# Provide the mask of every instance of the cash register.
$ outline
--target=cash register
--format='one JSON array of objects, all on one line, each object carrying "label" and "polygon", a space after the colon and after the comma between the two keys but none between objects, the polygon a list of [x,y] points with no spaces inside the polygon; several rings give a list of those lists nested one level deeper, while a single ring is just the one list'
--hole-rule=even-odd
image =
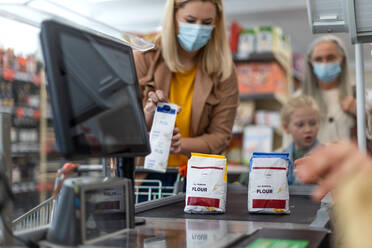
[{"label": "cash register", "polygon": [[56,21],[49,20],[42,23],[40,36],[45,64],[49,95],[52,109],[54,127],[58,148],[65,158],[72,160],[76,160],[88,158],[101,158],[116,157],[119,162],[117,172],[120,177],[112,178],[75,178],[66,180],[60,193],[51,226],[47,236],[50,242],[66,245],[86,244],[101,236],[111,234],[125,228],[134,228],[134,205],[133,201],[134,161],[135,156],[146,156],[150,151],[149,140],[145,123],[142,104],[132,50],[129,46],[114,38],[110,38],[79,28],[70,26]]}]

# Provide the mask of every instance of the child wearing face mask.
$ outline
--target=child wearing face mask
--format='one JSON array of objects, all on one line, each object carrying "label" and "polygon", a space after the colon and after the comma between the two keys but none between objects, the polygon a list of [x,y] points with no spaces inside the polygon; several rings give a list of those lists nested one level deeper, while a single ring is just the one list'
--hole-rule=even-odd
[{"label": "child wearing face mask", "polygon": [[191,152],[211,154],[221,154],[227,147],[232,137],[232,128],[237,107],[239,103],[239,96],[237,79],[227,38],[225,20],[222,0],[167,0],[165,8],[161,34],[154,40],[155,48],[149,51],[134,54],[136,66],[144,108],[145,120],[150,130],[157,102],[169,102],[177,104],[182,109],[177,115],[175,132],[172,141],[168,163],[168,167],[181,167],[186,165]]},{"label": "child wearing face mask", "polygon": [[308,95],[312,96],[319,107],[323,118],[320,124],[318,139],[323,143],[330,143],[342,139],[350,140],[352,137],[352,130],[355,126],[355,112],[356,100],[352,95],[352,86],[350,82],[348,68],[348,61],[345,48],[342,42],[337,36],[331,35],[326,35],[318,38],[311,43],[307,55],[307,61],[305,71],[305,80],[304,78],[302,93]]},{"label": "child wearing face mask", "polygon": [[293,172],[294,168],[293,162],[309,153],[314,148],[319,145],[317,138],[320,121],[320,112],[313,98],[305,95],[301,95],[297,97],[292,98],[284,105],[281,111],[281,119],[283,130],[288,134],[292,136],[293,142],[288,147],[283,150],[283,152],[289,153],[290,162],[288,172],[288,184],[300,184],[302,183]]}]

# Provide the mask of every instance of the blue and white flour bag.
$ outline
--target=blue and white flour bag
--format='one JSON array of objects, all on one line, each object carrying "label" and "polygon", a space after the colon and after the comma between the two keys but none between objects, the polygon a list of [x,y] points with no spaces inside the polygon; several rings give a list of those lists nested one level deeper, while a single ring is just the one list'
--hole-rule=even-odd
[{"label": "blue and white flour bag", "polygon": [[250,167],[248,191],[248,211],[252,213],[265,213],[286,214],[290,213],[289,206],[289,193],[287,177],[287,173],[289,165],[289,153],[253,153],[250,162]]}]

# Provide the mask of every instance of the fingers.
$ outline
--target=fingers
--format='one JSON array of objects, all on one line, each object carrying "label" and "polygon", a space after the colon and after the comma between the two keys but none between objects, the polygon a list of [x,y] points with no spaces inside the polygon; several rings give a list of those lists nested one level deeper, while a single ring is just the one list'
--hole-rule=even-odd
[{"label": "fingers", "polygon": [[159,102],[168,102],[168,99],[164,94],[162,90],[157,90],[155,91],[150,91],[148,94],[148,99],[151,99],[149,100],[156,104]]},{"label": "fingers", "polygon": [[170,150],[171,153],[175,154],[179,154],[181,151],[181,139],[178,140],[174,142],[172,142]]},{"label": "fingers", "polygon": [[172,145],[175,145],[173,146],[178,145],[179,145],[179,144],[181,140],[181,134],[177,133],[179,134],[174,135],[172,138]]},{"label": "fingers", "polygon": [[181,147],[180,146],[176,147],[174,147],[172,146],[170,150],[170,153],[175,154],[180,154],[181,152]]},{"label": "fingers", "polygon": [[319,183],[319,184],[315,189],[313,193],[313,200],[319,201],[329,192],[334,189],[342,182],[348,177],[352,177],[355,173],[361,170],[368,160],[367,156],[362,153],[359,152],[352,154],[337,168],[330,173],[323,179]]},{"label": "fingers", "polygon": [[150,91],[148,94],[148,97],[146,103],[144,107],[144,111],[148,113],[152,114],[155,112],[156,108],[158,102],[168,102],[168,99],[164,94],[162,90],[158,90],[154,91]]},{"label": "fingers", "polygon": [[178,105],[177,114],[181,112],[182,108],[179,106]]},{"label": "fingers", "polygon": [[179,128],[174,128],[173,133],[172,139],[170,152],[176,154],[180,153],[181,151],[181,134],[179,132]]},{"label": "fingers", "polygon": [[304,157],[295,161],[295,167],[294,171],[299,177],[303,182],[308,184],[311,183],[316,183],[318,178],[316,173],[312,170],[311,166],[312,162],[310,161],[314,158],[311,156],[307,156],[309,157]]},{"label": "fingers", "polygon": [[372,161],[366,154],[358,150],[358,148],[353,144],[349,142],[339,142],[334,144],[326,146],[315,151],[309,156],[296,160],[294,163],[296,167],[295,172],[303,182],[308,183],[318,183],[318,184],[313,193],[314,200],[320,201],[326,194],[338,186],[340,182],[344,181],[346,177],[353,175],[356,171],[360,171],[363,167],[372,166]]},{"label": "fingers", "polygon": [[173,136],[177,134],[178,132],[179,134],[179,128],[177,127],[176,126],[173,130]]},{"label": "fingers", "polygon": [[348,96],[344,98],[344,99],[341,103],[341,107],[343,111],[348,112],[354,114],[356,113],[356,100],[355,98],[351,96]]},{"label": "fingers", "polygon": [[314,183],[314,180],[325,177],[328,173],[334,169],[333,167],[337,167],[351,154],[358,152],[357,148],[354,144],[347,142],[338,142],[338,143],[323,147],[315,151],[309,156],[295,161],[294,163],[296,167],[295,169],[295,173],[298,174],[301,179],[302,180],[307,183]]}]

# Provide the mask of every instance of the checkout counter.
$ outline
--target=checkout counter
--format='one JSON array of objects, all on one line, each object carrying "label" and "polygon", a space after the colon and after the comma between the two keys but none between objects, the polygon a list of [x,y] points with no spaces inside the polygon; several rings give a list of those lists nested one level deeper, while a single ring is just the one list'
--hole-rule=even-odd
[{"label": "checkout counter", "polygon": [[[132,230],[125,229],[104,237],[86,245],[80,245],[79,247],[196,247],[260,247],[258,246],[247,246],[258,240],[272,240],[294,242],[296,246],[279,246],[283,247],[329,247],[329,233],[328,203],[315,203],[310,198],[311,186],[303,185],[290,187],[290,214],[283,215],[263,214],[254,214],[248,213],[247,204],[247,188],[241,185],[229,184],[228,189],[226,213],[222,214],[187,214],[183,211],[185,204],[185,194],[181,193],[177,195],[137,204],[135,209],[136,217],[145,218],[145,224],[137,226]],[[44,247],[59,247],[47,241],[40,241],[39,244]]]}]

